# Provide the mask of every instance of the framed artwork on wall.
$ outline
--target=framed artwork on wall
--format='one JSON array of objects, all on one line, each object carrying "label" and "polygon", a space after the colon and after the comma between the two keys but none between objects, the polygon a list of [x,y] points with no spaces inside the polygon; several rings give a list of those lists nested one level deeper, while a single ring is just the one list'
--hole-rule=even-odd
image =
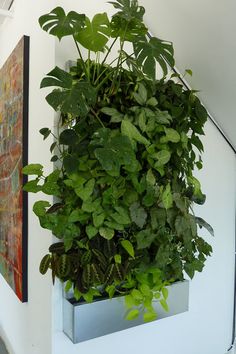
[{"label": "framed artwork on wall", "polygon": [[29,82],[29,37],[23,36],[3,66],[0,70],[0,272],[22,302],[26,302],[28,297],[27,290],[27,262],[28,202],[26,193],[22,191],[22,186],[26,181],[26,177],[22,173],[22,167],[28,163],[28,104]]}]

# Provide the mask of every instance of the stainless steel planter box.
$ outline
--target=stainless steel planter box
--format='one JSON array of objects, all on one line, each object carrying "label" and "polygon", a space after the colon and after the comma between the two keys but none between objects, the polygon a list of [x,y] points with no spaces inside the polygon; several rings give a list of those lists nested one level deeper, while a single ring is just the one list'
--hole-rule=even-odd
[{"label": "stainless steel planter box", "polygon": [[[118,297],[113,299],[99,300],[89,304],[75,302],[74,299],[63,298],[63,328],[64,332],[75,344],[84,341],[101,336],[123,330],[143,324],[143,321],[141,316],[135,320],[131,321],[124,320],[125,314],[124,297]],[[158,314],[158,320],[167,317],[172,316],[187,311],[189,302],[189,284],[188,280],[183,282],[178,282],[168,287],[169,292],[169,296],[167,301],[169,306],[169,312],[165,312],[157,302],[154,306]]]}]

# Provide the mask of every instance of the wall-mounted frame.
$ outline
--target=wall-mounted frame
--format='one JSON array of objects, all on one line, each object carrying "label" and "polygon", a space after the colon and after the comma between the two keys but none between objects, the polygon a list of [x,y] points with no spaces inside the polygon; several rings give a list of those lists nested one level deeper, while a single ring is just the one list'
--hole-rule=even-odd
[{"label": "wall-mounted frame", "polygon": [[28,107],[29,85],[29,37],[23,36],[3,66],[0,70],[0,272],[22,302],[26,302],[28,297],[27,284],[27,251],[28,239],[27,235],[28,231],[28,203],[27,194],[22,191],[22,185],[27,181],[27,177],[22,175],[22,167],[28,163]]}]

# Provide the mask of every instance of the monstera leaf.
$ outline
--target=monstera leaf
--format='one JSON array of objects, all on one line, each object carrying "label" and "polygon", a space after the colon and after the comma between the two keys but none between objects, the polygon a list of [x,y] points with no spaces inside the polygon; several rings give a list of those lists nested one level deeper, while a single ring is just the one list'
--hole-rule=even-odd
[{"label": "monstera leaf", "polygon": [[75,37],[78,42],[87,49],[95,52],[102,51],[107,43],[110,37],[110,23],[106,13],[102,13],[104,14],[99,14],[95,15],[91,22],[87,16],[85,22],[85,27],[80,31],[78,33]]},{"label": "monstera leaf", "polygon": [[135,18],[142,21],[145,13],[145,11],[144,7],[138,5],[138,1],[136,0],[119,0],[112,2],[108,2],[111,4],[116,8],[121,10],[115,15],[118,15],[123,18],[129,21]]},{"label": "monstera leaf", "polygon": [[111,37],[115,38],[120,37],[123,41],[137,42],[139,37],[143,37],[146,33],[147,35],[147,29],[143,23],[143,22],[135,18],[132,19],[128,21],[122,17],[116,15],[112,17],[111,28]]},{"label": "monstera leaf", "polygon": [[90,109],[90,106],[94,104],[96,100],[96,92],[95,88],[91,86],[88,82],[79,81],[74,84],[71,75],[58,67],[55,67],[48,75],[48,77],[44,78],[41,83],[41,88],[54,86],[62,89],[57,89],[51,92],[46,98],[47,101],[56,111],[60,109],[61,113],[69,113],[75,116],[86,116]]},{"label": "monstera leaf", "polygon": [[175,62],[173,57],[174,53],[173,47],[171,43],[154,37],[148,41],[144,36],[143,39],[138,41],[134,43],[134,51],[138,62],[140,66],[142,66],[144,73],[148,75],[150,78],[155,79],[156,77],[156,62],[161,66],[164,76],[166,76],[168,70],[167,67],[167,63],[172,67],[174,66]]},{"label": "monstera leaf", "polygon": [[39,23],[43,30],[59,38],[60,41],[64,36],[72,35],[79,31],[83,28],[85,20],[85,15],[77,13],[73,11],[69,12],[67,16],[64,11],[62,7],[57,7],[48,14],[43,15],[39,19]]}]

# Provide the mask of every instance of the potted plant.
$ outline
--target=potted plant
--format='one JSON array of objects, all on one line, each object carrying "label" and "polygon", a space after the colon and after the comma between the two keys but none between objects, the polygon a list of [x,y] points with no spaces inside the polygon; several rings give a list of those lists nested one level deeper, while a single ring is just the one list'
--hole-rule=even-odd
[{"label": "potted plant", "polygon": [[[194,168],[202,169],[202,159],[198,156],[204,150],[199,136],[204,134],[203,128],[207,118],[207,112],[193,91],[185,89],[174,75],[167,79],[168,69],[174,66],[174,53],[172,43],[154,37],[149,40],[143,18],[145,10],[135,0],[118,0],[110,3],[118,10],[110,20],[105,12],[98,14],[91,20],[84,15],[72,11],[67,14],[59,6],[39,19],[41,28],[60,39],[71,35],[77,48],[79,57],[75,66],[71,67],[69,73],[57,66],[42,80],[41,87],[55,87],[45,99],[60,114],[58,134],[45,127],[39,131],[45,139],[51,134],[56,138],[50,149],[56,169],[46,177],[41,164],[31,164],[23,168],[24,174],[37,176],[23,186],[25,191],[34,193],[41,192],[56,198],[52,206],[48,201],[38,200],[32,209],[39,219],[41,226],[51,231],[58,239],[57,243],[52,244],[40,263],[40,271],[43,275],[51,268],[53,280],[58,277],[65,285],[66,291],[73,288],[74,298],[92,302],[95,297],[111,297],[124,294],[128,311],[126,319],[134,319],[142,312],[144,321],[153,321],[156,317],[152,299],[157,299],[167,311],[167,285],[184,279],[184,271],[192,278],[196,271],[202,271],[207,256],[211,255],[212,249],[198,234],[198,227],[205,227],[213,234],[212,228],[201,218],[194,216],[193,203],[204,204],[205,196],[201,191],[200,183],[193,175]],[[126,43],[131,43],[133,49],[127,53]],[[156,79],[157,71],[164,74],[161,79]]]}]

